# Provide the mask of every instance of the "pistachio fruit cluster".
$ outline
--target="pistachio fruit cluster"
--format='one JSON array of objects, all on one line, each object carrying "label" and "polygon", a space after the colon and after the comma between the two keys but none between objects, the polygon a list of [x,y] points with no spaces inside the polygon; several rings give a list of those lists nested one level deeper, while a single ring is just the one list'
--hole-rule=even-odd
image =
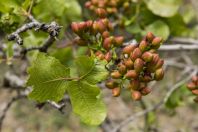
[{"label": "pistachio fruit cluster", "polygon": [[100,60],[104,60],[104,59],[109,62],[111,60],[112,56],[112,50],[117,47],[119,47],[123,44],[123,40],[124,40],[123,36],[115,36],[111,35],[111,33],[113,30],[112,23],[106,18],[105,17],[105,11],[102,9],[98,9],[97,13],[99,17],[100,18],[94,21],[90,20],[82,22],[73,22],[71,25],[72,30],[77,34],[77,36],[74,41],[74,42],[80,46],[86,46],[90,48],[92,50],[96,57],[100,59]]},{"label": "pistachio fruit cluster", "polygon": [[122,55],[120,56],[120,60],[121,60],[114,70],[111,73],[111,79],[109,79],[106,83],[106,87],[113,90],[112,91],[113,96],[119,96],[121,91],[122,86],[123,84],[122,83],[127,81],[128,83],[126,87],[130,90],[132,98],[135,100],[139,100],[145,95],[150,94],[151,90],[147,85],[149,82],[154,80],[158,81],[162,79],[164,75],[164,71],[162,67],[164,63],[164,61],[160,58],[158,53],[156,51],[160,46],[162,42],[162,38],[158,37],[155,37],[150,31],[139,44],[130,44],[126,46],[122,49]]},{"label": "pistachio fruit cluster", "polygon": [[121,9],[124,10],[125,10],[129,8],[131,1],[129,0],[90,0],[85,3],[85,7],[91,10],[92,11],[98,12],[97,11],[97,9],[100,8],[104,9],[107,13],[109,15],[115,14],[119,12],[117,11]]},{"label": "pistachio fruit cluster", "polygon": [[196,98],[194,100],[197,104],[198,102],[198,75],[196,75],[192,77],[191,82],[190,81],[187,85],[187,87],[195,96],[196,94]]}]

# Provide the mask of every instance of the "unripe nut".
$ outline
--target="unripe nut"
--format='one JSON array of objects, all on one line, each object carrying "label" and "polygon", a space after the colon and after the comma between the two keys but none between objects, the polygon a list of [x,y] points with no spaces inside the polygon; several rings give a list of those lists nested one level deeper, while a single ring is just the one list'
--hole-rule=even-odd
[{"label": "unripe nut", "polygon": [[122,52],[124,53],[122,54],[128,54],[129,56],[136,47],[136,45],[130,44],[131,45],[127,45],[127,46],[123,48]]},{"label": "unripe nut", "polygon": [[141,94],[145,96],[146,95],[150,93],[151,91],[152,90],[148,87],[145,87],[141,89]]},{"label": "unripe nut", "polygon": [[118,47],[122,45],[124,38],[123,36],[117,36],[119,37],[115,37],[115,44],[114,45]]},{"label": "unripe nut", "polygon": [[153,58],[153,54],[149,52],[144,52],[141,58],[146,62],[151,62]]},{"label": "unripe nut", "polygon": [[136,60],[136,59],[141,57],[142,53],[140,49],[139,48],[135,48],[131,55],[130,56],[130,57],[133,61]]},{"label": "unripe nut", "polygon": [[192,92],[194,95],[198,95],[198,89],[194,89],[196,90],[192,90]]},{"label": "unripe nut", "polygon": [[125,75],[126,78],[131,79],[133,78],[134,79],[138,77],[138,73],[134,70],[131,70],[127,71],[127,73]]},{"label": "unripe nut", "polygon": [[162,38],[160,37],[155,37],[152,42],[151,45],[153,48],[158,49],[159,48],[162,41]]},{"label": "unripe nut", "polygon": [[190,90],[192,90],[196,89],[196,87],[195,83],[191,82],[187,84],[187,88]]},{"label": "unripe nut", "polygon": [[144,40],[142,40],[139,45],[139,47],[142,52],[146,51],[147,47],[148,47],[148,43]]},{"label": "unripe nut", "polygon": [[142,94],[138,91],[134,91],[131,93],[132,99],[136,101],[141,100],[142,96]]},{"label": "unripe nut", "polygon": [[112,89],[116,87],[117,87],[118,83],[116,83],[116,82],[112,80],[108,80],[105,84],[106,87],[110,89]]},{"label": "unripe nut", "polygon": [[129,89],[135,90],[139,90],[140,88],[140,81],[138,80],[131,80],[129,87]]},{"label": "unripe nut", "polygon": [[148,32],[146,36],[146,39],[150,42],[152,42],[155,36],[154,36],[152,32]]},{"label": "unripe nut", "polygon": [[137,58],[134,63],[134,68],[137,73],[140,73],[143,69],[144,65],[144,61],[142,59],[138,58]]},{"label": "unripe nut", "polygon": [[157,80],[158,81],[163,79],[164,75],[164,71],[161,67],[159,70],[158,68],[155,72],[154,76],[155,80]]},{"label": "unripe nut", "polygon": [[118,72],[120,71],[115,71],[111,73],[111,77],[114,79],[118,79],[121,78],[122,75]]},{"label": "unripe nut", "polygon": [[114,97],[118,97],[120,95],[121,91],[120,87],[117,87],[112,89],[112,94]]}]

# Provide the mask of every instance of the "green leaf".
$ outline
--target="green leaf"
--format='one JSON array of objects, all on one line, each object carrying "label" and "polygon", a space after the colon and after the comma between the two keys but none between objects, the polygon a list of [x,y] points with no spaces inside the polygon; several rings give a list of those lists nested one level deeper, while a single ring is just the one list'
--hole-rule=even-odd
[{"label": "green leaf", "polygon": [[174,109],[182,104],[185,99],[188,95],[189,92],[187,88],[186,89],[186,85],[182,85],[184,86],[181,86],[181,88],[173,92],[174,93],[170,96],[165,105],[166,105],[166,107],[170,109]]},{"label": "green leaf", "polygon": [[181,0],[145,0],[145,4],[146,3],[149,10],[150,10],[156,15],[163,17],[170,17],[174,16],[177,12],[180,6],[181,2]]},{"label": "green leaf", "polygon": [[98,125],[102,122],[103,122],[106,116],[106,111],[104,103],[102,101],[99,96],[100,95],[100,91],[98,87],[95,85],[91,85],[83,81],[84,82],[76,81],[72,81],[68,83],[67,90],[70,97],[73,109],[73,110],[76,114],[80,116],[81,120],[86,123],[92,125]]},{"label": "green leaf", "polygon": [[78,57],[75,62],[76,62],[77,70],[79,75],[82,79],[82,80],[86,81],[91,84],[95,84],[105,79],[106,79],[106,78],[108,74],[107,70],[105,69],[105,65],[106,63],[104,61],[94,60],[95,59],[90,57],[84,56],[80,56],[82,57]]},{"label": "green leaf", "polygon": [[168,25],[164,22],[160,20],[159,20],[157,21],[156,21],[146,27],[146,31],[148,32],[149,31],[153,32],[156,36],[160,36],[161,37],[165,40],[169,37],[170,33],[170,31]]},{"label": "green leaf", "polygon": [[29,94],[29,98],[36,100],[40,102],[43,102],[47,100],[58,101],[62,98],[66,90],[66,85],[67,81],[64,79],[69,77],[69,69],[67,68],[63,65],[56,59],[53,57],[48,56],[43,53],[38,53],[36,60],[34,61],[32,65],[28,70],[29,78],[27,82],[27,85],[33,87],[33,91]]}]

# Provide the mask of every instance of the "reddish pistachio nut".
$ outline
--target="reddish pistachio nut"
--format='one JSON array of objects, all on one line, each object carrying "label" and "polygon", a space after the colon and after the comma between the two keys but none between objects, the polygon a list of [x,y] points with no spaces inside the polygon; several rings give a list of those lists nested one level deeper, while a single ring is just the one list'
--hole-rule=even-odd
[{"label": "reddish pistachio nut", "polygon": [[98,0],[91,0],[91,2],[93,5],[97,5],[98,4]]},{"label": "reddish pistachio nut", "polygon": [[104,31],[102,34],[102,36],[104,39],[110,36],[110,33],[108,31]]},{"label": "reddish pistachio nut", "polygon": [[154,65],[158,64],[157,63],[160,59],[159,55],[155,53],[153,55],[152,64]]},{"label": "reddish pistachio nut", "polygon": [[88,20],[87,22],[86,20],[86,26],[89,28],[91,28],[93,24],[93,21],[92,20]]},{"label": "reddish pistachio nut", "polygon": [[87,44],[88,43],[84,40],[79,38],[75,38],[74,41],[77,45],[82,46],[86,46]]},{"label": "reddish pistachio nut", "polygon": [[112,89],[118,86],[118,82],[117,84],[116,82],[112,80],[108,80],[105,84],[106,87],[110,89]]},{"label": "reddish pistachio nut", "polygon": [[89,2],[88,0],[85,4],[86,9],[87,8],[90,8],[91,4],[90,0]]},{"label": "reddish pistachio nut", "polygon": [[192,93],[196,95],[198,95],[198,89],[194,89],[196,90],[192,90]]},{"label": "reddish pistachio nut", "polygon": [[127,71],[127,73],[125,75],[126,78],[130,79],[134,78],[132,79],[136,79],[138,77],[138,73],[134,70],[131,70]]},{"label": "reddish pistachio nut", "polygon": [[115,37],[115,44],[114,42],[115,46],[117,46],[118,47],[122,45],[124,38],[123,36],[117,36],[119,37]]},{"label": "reddish pistachio nut", "polygon": [[76,22],[72,22],[71,26],[72,30],[76,33],[79,33],[79,28],[77,23]]},{"label": "reddish pistachio nut", "polygon": [[109,38],[105,38],[103,44],[103,48],[107,50],[108,52],[110,50],[112,45],[113,39],[113,37],[107,37]]},{"label": "reddish pistachio nut", "polygon": [[97,9],[96,10],[96,14],[101,18],[107,17],[106,16],[106,11],[104,9],[100,8],[99,8]]},{"label": "reddish pistachio nut", "polygon": [[96,54],[95,55],[97,56],[103,53],[100,51],[98,51],[94,53]]},{"label": "reddish pistachio nut", "polygon": [[146,36],[146,39],[150,42],[152,42],[155,36],[154,36],[152,32],[148,32]]},{"label": "reddish pistachio nut", "polygon": [[112,94],[114,97],[118,97],[120,95],[121,91],[120,87],[117,87],[112,89]]},{"label": "reddish pistachio nut", "polygon": [[118,70],[121,74],[125,74],[127,70],[126,66],[123,64],[119,64],[118,66]]},{"label": "reddish pistachio nut", "polygon": [[164,60],[161,59],[160,58],[155,66],[155,69],[158,69],[162,67],[164,63]]},{"label": "reddish pistachio nut", "polygon": [[105,59],[105,55],[102,53],[98,55],[97,58],[101,60],[104,60]]},{"label": "reddish pistachio nut", "polygon": [[151,45],[153,48],[158,49],[160,47],[162,40],[162,38],[160,37],[155,37],[152,42]]},{"label": "reddish pistachio nut", "polygon": [[81,22],[79,23],[78,24],[79,30],[81,30],[81,31],[85,30],[87,26],[86,23],[87,22]]},{"label": "reddish pistachio nut", "polygon": [[145,75],[140,79],[144,82],[148,82],[152,81],[152,77],[149,75]]},{"label": "reddish pistachio nut", "polygon": [[141,58],[146,62],[151,62],[153,58],[153,54],[149,52],[144,52]]},{"label": "reddish pistachio nut", "polygon": [[139,45],[139,47],[142,52],[146,51],[147,47],[148,47],[148,43],[144,40],[142,40]]},{"label": "reddish pistachio nut", "polygon": [[102,21],[97,21],[96,24],[98,25],[98,29],[100,33],[103,33],[106,29],[106,27]]},{"label": "reddish pistachio nut", "polygon": [[132,91],[131,95],[132,99],[136,101],[141,100],[142,96],[142,94],[138,91]]},{"label": "reddish pistachio nut", "polygon": [[124,64],[127,68],[128,69],[132,69],[133,67],[133,61],[129,58],[124,60]]},{"label": "reddish pistachio nut", "polygon": [[154,76],[155,80],[157,80],[158,81],[163,79],[164,75],[164,71],[161,67],[159,70],[158,68],[155,72]]},{"label": "reddish pistachio nut", "polygon": [[129,87],[129,89],[135,90],[139,90],[140,88],[140,81],[138,80],[131,80]]},{"label": "reddish pistachio nut", "polygon": [[137,73],[140,73],[143,69],[144,65],[144,61],[142,59],[138,58],[137,58],[134,63],[134,68]]},{"label": "reddish pistachio nut", "polygon": [[107,18],[103,18],[105,19],[100,19],[105,26],[106,27],[108,27],[109,21]]},{"label": "reddish pistachio nut", "polygon": [[108,62],[110,62],[112,57],[112,56],[111,52],[107,52],[105,55],[104,59]]},{"label": "reddish pistachio nut", "polygon": [[92,26],[92,29],[94,33],[97,33],[99,30],[99,25],[96,23],[98,22],[94,22]]},{"label": "reddish pistachio nut", "polygon": [[196,86],[194,82],[191,82],[187,84],[187,88],[190,90],[192,90],[196,89]]},{"label": "reddish pistachio nut", "polygon": [[198,76],[193,76],[192,79],[192,81],[198,85]]},{"label": "reddish pistachio nut", "polygon": [[141,93],[142,95],[146,95],[150,93],[151,91],[152,90],[148,87],[145,87],[141,89]]},{"label": "reddish pistachio nut", "polygon": [[130,58],[134,61],[138,58],[140,58],[142,54],[141,50],[139,48],[135,48],[133,52],[131,53]]},{"label": "reddish pistachio nut", "polygon": [[120,71],[114,71],[111,73],[111,77],[114,79],[118,79],[121,78],[122,75],[118,72]]},{"label": "reddish pistachio nut", "polygon": [[152,53],[156,53],[156,49],[150,49],[149,52]]},{"label": "reddish pistachio nut", "polygon": [[113,26],[109,21],[108,25],[108,29],[111,31],[113,31]]},{"label": "reddish pistachio nut", "polygon": [[128,55],[132,53],[132,51],[138,46],[131,44],[129,45],[127,45],[127,46],[123,48],[122,52],[124,53],[122,54],[128,54]]}]

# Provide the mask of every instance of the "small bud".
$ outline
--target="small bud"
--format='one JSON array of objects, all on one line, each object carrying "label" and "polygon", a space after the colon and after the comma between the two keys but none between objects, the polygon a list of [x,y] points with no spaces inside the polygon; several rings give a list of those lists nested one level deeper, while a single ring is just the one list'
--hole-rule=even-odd
[{"label": "small bud", "polygon": [[139,73],[143,70],[144,62],[142,59],[138,58],[137,58],[134,63],[134,68],[137,73]]},{"label": "small bud", "polygon": [[76,33],[79,33],[79,28],[77,23],[76,22],[72,22],[71,26],[72,30]]},{"label": "small bud", "polygon": [[98,51],[94,53],[96,54],[95,55],[97,56],[103,53],[100,51]]},{"label": "small bud", "polygon": [[191,82],[187,84],[187,88],[190,90],[192,90],[196,89],[196,87],[195,83]]},{"label": "small bud", "polygon": [[158,69],[162,67],[164,63],[164,60],[161,59],[160,58],[155,66],[155,69]]},{"label": "small bud", "polygon": [[162,41],[162,38],[160,37],[155,37],[152,42],[151,45],[153,48],[158,49],[159,48]]},{"label": "small bud", "polygon": [[133,61],[129,58],[124,60],[124,65],[129,69],[133,68]]},{"label": "small bud", "polygon": [[130,58],[134,61],[138,58],[140,58],[142,54],[141,50],[139,48],[135,48],[133,52],[131,53]]},{"label": "small bud", "polygon": [[145,87],[141,89],[141,93],[142,95],[146,95],[150,93],[151,91],[152,90],[148,87]]},{"label": "small bud", "polygon": [[115,87],[117,88],[112,89],[112,94],[114,97],[118,97],[120,95],[121,91],[120,87]]},{"label": "small bud", "polygon": [[159,55],[157,54],[153,54],[153,58],[151,62],[153,65],[153,66],[157,64],[157,63],[160,59]]},{"label": "small bud", "polygon": [[102,36],[104,39],[110,36],[110,33],[108,31],[104,31],[102,34]]},{"label": "small bud", "polygon": [[85,4],[85,7],[88,8],[91,6],[91,2],[89,1],[88,0]]},{"label": "small bud", "polygon": [[134,79],[138,77],[138,73],[134,70],[131,70],[127,71],[127,73],[125,75],[126,78],[131,79],[133,78]]},{"label": "small bud", "polygon": [[113,31],[113,26],[109,21],[108,25],[108,29],[111,31]]},{"label": "small bud", "polygon": [[118,79],[121,78],[122,75],[118,72],[120,71],[114,71],[111,73],[111,77],[114,79]]},{"label": "small bud", "polygon": [[136,101],[141,100],[142,96],[142,94],[138,91],[132,91],[131,95],[132,99]]},{"label": "small bud", "polygon": [[93,33],[97,33],[99,30],[99,25],[96,23],[98,22],[94,22],[92,26],[93,32]]},{"label": "small bud", "polygon": [[121,74],[125,74],[127,70],[126,66],[123,64],[119,64],[118,66],[118,70]]},{"label": "small bud", "polygon": [[93,21],[92,20],[88,20],[87,22],[86,20],[86,26],[89,28],[91,28],[93,24]]},{"label": "small bud", "polygon": [[153,54],[149,52],[144,52],[141,58],[146,62],[148,62],[152,61],[153,57]]},{"label": "small bud", "polygon": [[124,38],[123,36],[117,36],[119,37],[115,37],[115,44],[114,45],[118,47],[122,45]]},{"label": "small bud", "polygon": [[85,30],[86,26],[87,28],[86,22],[82,22],[78,23],[79,30],[81,31]]},{"label": "small bud", "polygon": [[138,80],[131,80],[129,87],[129,89],[135,90],[139,90],[140,88],[140,81]]},{"label": "small bud", "polygon": [[154,36],[152,32],[148,32],[146,36],[146,39],[150,42],[152,42],[155,36]]},{"label": "small bud", "polygon": [[158,81],[163,79],[164,75],[164,71],[161,67],[159,70],[158,68],[155,72],[154,76],[155,80],[157,80]]},{"label": "small bud", "polygon": [[123,48],[122,52],[124,53],[122,54],[131,54],[133,50],[138,46],[131,44],[129,45],[127,45],[127,46]]},{"label": "small bud", "polygon": [[107,50],[108,52],[110,50],[112,45],[113,37],[107,37],[109,38],[105,38],[103,44],[103,48]]},{"label": "small bud", "polygon": [[192,92],[194,95],[198,95],[198,89],[194,89],[196,90],[192,90]]},{"label": "small bud", "polygon": [[148,43],[144,40],[142,40],[139,45],[139,47],[142,52],[146,51],[147,47],[148,47]]},{"label": "small bud", "polygon": [[110,89],[112,89],[118,86],[118,82],[117,84],[116,82],[112,80],[108,80],[105,84],[106,87]]},{"label": "small bud", "polygon": [[102,53],[98,55],[97,58],[101,60],[104,60],[105,59],[105,55]]},{"label": "small bud", "polygon": [[152,81],[152,77],[149,75],[145,75],[140,79],[144,82],[148,82]]},{"label": "small bud", "polygon": [[112,57],[112,56],[111,52],[107,52],[105,55],[104,59],[108,62],[110,62]]},{"label": "small bud", "polygon": [[102,18],[106,17],[106,13],[107,14],[105,10],[101,8],[97,8],[99,9],[95,9],[97,10],[95,11],[97,15],[101,18]]},{"label": "small bud", "polygon": [[106,30],[106,26],[104,25],[102,21],[97,21],[96,24],[98,25],[98,29],[100,33],[102,33]]},{"label": "small bud", "polygon": [[100,19],[105,26],[106,27],[108,27],[109,21],[107,18],[103,18],[105,19]]}]

